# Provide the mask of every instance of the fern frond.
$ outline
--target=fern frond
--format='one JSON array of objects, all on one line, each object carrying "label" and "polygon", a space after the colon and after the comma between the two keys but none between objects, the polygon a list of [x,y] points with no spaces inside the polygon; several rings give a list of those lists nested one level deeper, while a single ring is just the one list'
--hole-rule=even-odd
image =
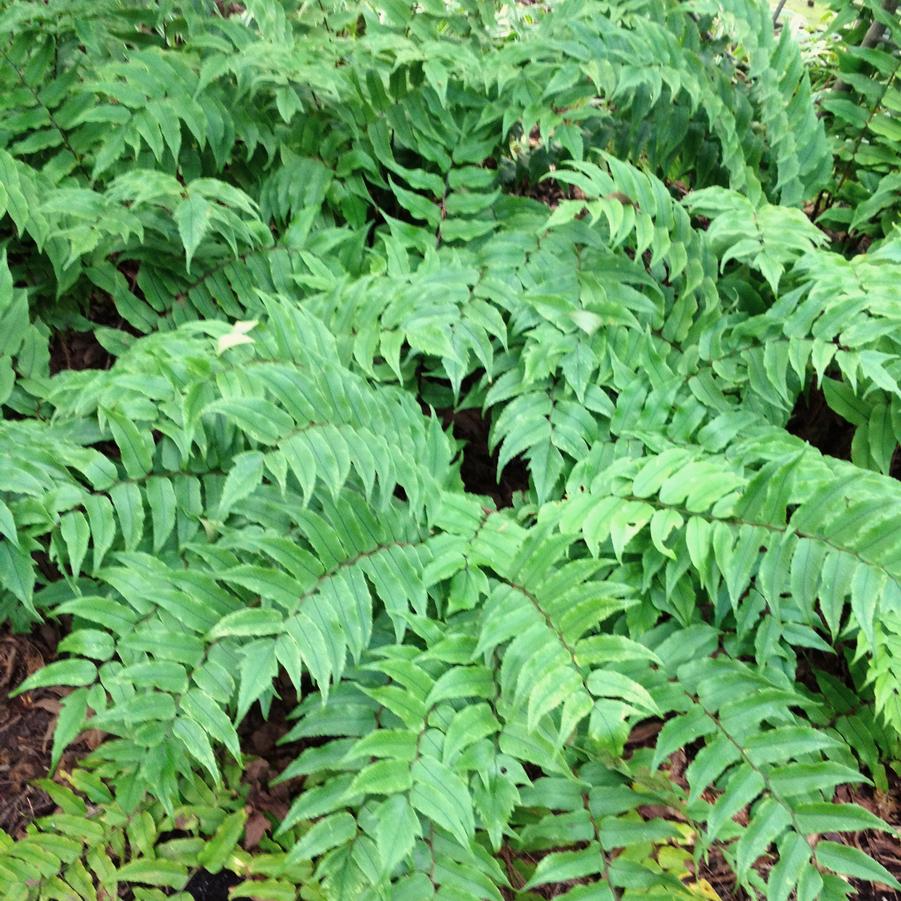
[{"label": "fern frond", "polygon": [[[845,898],[851,877],[899,886],[882,866],[835,836],[887,824],[844,798],[869,775],[881,791],[901,735],[901,498],[893,478],[901,418],[897,293],[901,256],[893,222],[897,61],[888,43],[847,49],[872,20],[896,33],[879,0],[839,4],[843,84],[814,107],[808,59],[762,1],[571,0],[555,4],[321,2],[151,3],[12,0],[0,25],[0,622],[25,630],[46,616],[66,625],[55,658],[16,689],[62,688],[50,768],[85,728],[106,733],[83,769],[41,784],[60,809],[13,841],[0,832],[0,882],[25,899],[185,893],[192,872],[229,870],[245,880],[233,896],[346,900],[705,897],[702,858],[716,853],[750,897]],[[280,822],[260,823],[263,769],[247,772],[246,722],[253,710],[292,721],[284,743],[300,742],[281,778]],[[791,434],[819,396],[855,430],[849,462],[827,457]],[[493,464],[527,472],[528,484],[471,482]],[[453,438],[471,417],[488,447]],[[832,176],[826,125],[840,157]]]}]

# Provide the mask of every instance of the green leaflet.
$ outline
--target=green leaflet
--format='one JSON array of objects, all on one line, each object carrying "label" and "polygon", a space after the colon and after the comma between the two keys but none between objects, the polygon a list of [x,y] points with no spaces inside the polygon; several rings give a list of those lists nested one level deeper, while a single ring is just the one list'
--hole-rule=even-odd
[{"label": "green leaflet", "polygon": [[341,812],[322,819],[318,822],[306,833],[298,844],[293,848],[289,857],[297,860],[310,859],[335,846],[340,845],[349,840],[355,834],[356,828],[354,819],[349,813]]},{"label": "green leaflet", "polygon": [[418,810],[452,833],[457,840],[466,845],[474,830],[474,819],[469,794],[464,783],[447,767],[436,760],[424,758],[413,765],[413,788],[410,795],[411,804]]},{"label": "green leaflet", "polygon": [[875,861],[859,849],[829,841],[819,841],[815,851],[818,863],[836,872],[846,875],[867,880],[880,882],[897,889],[900,884],[885,867]]},{"label": "green leaflet", "polygon": [[5,589],[13,594],[17,599],[23,603],[30,612],[35,613],[32,600],[35,583],[35,576],[30,556],[10,542],[5,541],[0,546],[0,575]]},{"label": "green leaflet", "polygon": [[602,871],[603,861],[599,847],[595,845],[591,845],[580,851],[551,853],[541,861],[526,886],[530,888],[551,882],[561,882],[591,875],[597,875]]},{"label": "green leaflet", "polygon": [[184,246],[187,269],[190,270],[191,259],[209,228],[212,214],[211,206],[207,200],[200,196],[195,195],[187,198],[176,207],[174,214],[178,229],[179,235]]},{"label": "green leaflet", "polygon": [[55,662],[34,673],[16,689],[16,694],[27,692],[46,685],[57,685],[80,686],[91,684],[97,675],[95,665],[86,660],[76,659]]},{"label": "green leaflet", "polygon": [[182,889],[187,881],[187,874],[183,866],[174,862],[164,861],[148,861],[134,860],[117,870],[117,876],[120,880],[155,886]]},{"label": "green leaflet", "polygon": [[274,650],[274,641],[267,639],[261,639],[247,645],[244,649],[240,669],[239,689],[237,703],[237,716],[239,720],[243,718],[252,703],[268,690],[277,671],[277,662]]},{"label": "green leaflet", "polygon": [[234,849],[243,832],[247,816],[246,811],[239,810],[226,817],[198,856],[198,862],[209,872],[215,873],[221,870],[225,864],[228,856]]}]

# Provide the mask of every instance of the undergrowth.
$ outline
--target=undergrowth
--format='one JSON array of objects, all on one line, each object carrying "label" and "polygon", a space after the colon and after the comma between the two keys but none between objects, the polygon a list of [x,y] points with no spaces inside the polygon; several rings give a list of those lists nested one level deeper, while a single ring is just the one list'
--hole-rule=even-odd
[{"label": "undergrowth", "polygon": [[[846,837],[888,825],[863,806],[836,800],[838,786],[888,787],[901,732],[901,493],[894,478],[901,427],[896,20],[869,54],[849,49],[882,5],[848,6],[834,30],[846,37],[841,73],[815,97],[801,53],[758,0],[581,0],[519,5],[473,0],[404,2],[17,0],[2,5],[0,74],[0,620],[21,631],[48,617],[65,626],[58,657],[18,688],[64,687],[51,764],[85,728],[107,735],[81,768],[43,783],[59,811],[32,824],[18,842],[0,833],[0,879],[12,898],[180,897],[196,869],[237,873],[231,896],[264,899],[602,899],[711,897],[702,866],[711,854],[725,861],[741,891],[775,901],[849,898],[858,879],[901,885]],[[252,853],[240,846],[248,811],[240,724],[256,706],[267,717],[276,706],[289,711],[293,805]],[[518,466],[529,481],[507,504],[463,488],[464,446],[448,424],[464,410],[483,419],[499,473]],[[794,410],[816,391],[854,433],[848,461],[825,455],[787,430]],[[74,368],[58,351],[75,334],[91,344],[93,368]],[[870,99],[870,114],[852,112],[852,91]]]}]

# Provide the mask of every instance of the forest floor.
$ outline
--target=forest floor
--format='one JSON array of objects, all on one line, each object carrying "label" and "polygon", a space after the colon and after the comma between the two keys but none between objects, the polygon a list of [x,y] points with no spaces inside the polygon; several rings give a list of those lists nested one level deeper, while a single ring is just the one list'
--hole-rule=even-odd
[{"label": "forest floor", "polygon": [[[26,636],[0,632],[0,827],[12,836],[21,836],[30,822],[53,812],[54,806],[49,797],[34,781],[48,776],[53,729],[63,690],[43,688],[12,700],[7,696],[25,677],[54,658],[58,632],[51,624],[43,624]],[[241,728],[242,744],[258,758],[248,766],[249,804],[253,811],[247,830],[257,829],[256,842],[268,826],[269,816],[283,817],[298,786],[287,784],[271,787],[268,782],[292,760],[296,749],[276,744],[289,725],[278,712],[267,722],[253,711]],[[836,801],[858,803],[882,818],[897,830],[901,830],[901,777],[889,772],[890,789],[884,793],[866,786],[859,789],[840,788]],[[852,843],[879,861],[894,875],[901,879],[901,846],[890,836],[876,831],[824,837]],[[744,901],[749,897],[735,886],[733,874],[722,858],[713,854],[698,870],[694,878],[706,881],[721,901]],[[186,888],[195,901],[228,901],[228,889],[237,882],[227,870],[214,877],[200,870]],[[65,773],[104,739],[99,732],[88,732],[64,753],[59,769]],[[862,901],[899,901],[901,894],[864,883],[853,897]],[[635,749],[655,737],[644,724],[637,729],[629,746]],[[514,485],[505,483],[494,488],[495,499],[504,502]],[[490,465],[487,455],[479,465],[474,480],[484,479]],[[675,769],[683,772],[689,761],[676,762]]]},{"label": "forest floor", "polygon": [[[53,729],[64,689],[40,689],[11,700],[9,693],[29,675],[56,657],[56,644],[64,633],[53,623],[44,623],[25,636],[0,630],[0,829],[19,837],[31,821],[54,811],[50,798],[34,781],[48,776]],[[528,487],[525,463],[514,459],[497,482],[497,458],[488,452],[488,424],[476,410],[446,411],[442,419],[464,445],[462,473],[468,491],[492,497],[498,506],[509,506],[514,493]],[[269,781],[293,759],[294,749],[276,744],[288,725],[277,712],[267,723],[254,711],[241,726],[242,744],[259,759],[248,767],[251,803],[260,824],[268,823],[265,812],[278,818],[286,813],[292,786],[269,787]],[[788,426],[792,432],[831,456],[849,458],[852,433],[848,425],[830,410],[819,390],[800,398]],[[886,794],[867,787],[853,790],[843,787],[837,800],[856,802],[880,816],[897,829],[901,829],[901,777],[889,772],[890,790]],[[901,846],[891,836],[873,832],[827,837],[853,842],[901,878]],[[694,875],[706,881],[722,901],[743,901],[747,896],[735,887],[731,869],[714,855]],[[227,872],[215,878],[201,870],[186,888],[195,901],[226,901],[233,881]],[[105,361],[88,359],[93,353],[90,341],[68,340],[65,368],[103,366]],[[104,738],[99,732],[88,732],[65,752],[59,768],[68,771]],[[901,901],[901,894],[864,885],[852,896],[863,901]],[[629,747],[654,739],[644,723],[637,730]],[[690,762],[684,759],[681,771]]]},{"label": "forest floor", "polygon": [[[30,674],[55,659],[60,630],[48,622],[26,635],[15,635],[0,629],[0,828],[14,836],[21,835],[31,821],[54,811],[49,796],[33,782],[48,775],[54,725],[65,689],[41,689],[11,700],[8,694]],[[445,426],[451,426],[455,436],[465,443],[462,473],[468,491],[492,497],[498,506],[509,506],[514,493],[527,487],[527,471],[522,461],[513,460],[498,483],[496,475],[497,457],[488,452],[489,423],[474,410],[458,411],[442,411]],[[242,728],[243,744],[259,757],[259,765],[248,768],[254,810],[285,815],[289,785],[270,790],[268,781],[293,758],[293,750],[275,744],[287,725],[277,718],[267,724],[252,713]],[[812,391],[799,400],[788,428],[826,454],[847,459],[850,454],[852,430],[828,408],[820,391]],[[52,370],[106,368],[111,361],[90,332],[57,335],[52,348]],[[873,811],[897,829],[901,829],[901,778],[890,772],[890,791],[885,794],[867,787],[857,790],[841,789],[840,801],[854,801]],[[869,832],[841,838],[853,841],[901,879],[901,847],[890,836]],[[808,7],[807,0],[788,0],[782,15],[792,28],[822,30],[829,9],[821,2]],[[713,857],[697,875],[707,880],[722,901],[736,901],[747,897],[736,889],[730,868]],[[215,879],[201,872],[188,886],[188,892],[199,901],[225,901],[232,880],[227,876]],[[88,732],[64,753],[59,769],[66,772],[104,738],[99,732]],[[901,899],[901,894],[866,886],[853,896],[863,901]],[[636,731],[635,746],[643,741]],[[266,820],[261,812],[257,824]],[[539,197],[547,203],[555,198]]]},{"label": "forest floor", "polygon": [[[15,635],[6,630],[0,630],[0,828],[14,836],[20,836],[28,822],[53,812],[54,806],[47,794],[33,783],[48,775],[54,727],[66,689],[58,688],[39,689],[15,698],[8,696],[23,680],[55,658],[57,641],[61,636],[53,625],[44,623],[26,635]],[[66,770],[96,746],[103,737],[100,733],[93,731],[85,734],[64,753],[59,769]]]}]

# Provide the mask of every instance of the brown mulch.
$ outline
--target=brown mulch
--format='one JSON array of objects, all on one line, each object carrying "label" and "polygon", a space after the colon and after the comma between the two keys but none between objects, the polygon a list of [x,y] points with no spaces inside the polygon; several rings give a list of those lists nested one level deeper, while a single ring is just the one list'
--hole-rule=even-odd
[{"label": "brown mulch", "polygon": [[238,729],[241,748],[249,755],[256,755],[246,766],[242,780],[249,788],[247,803],[249,812],[243,845],[249,851],[257,847],[264,835],[272,833],[274,825],[285,818],[292,803],[302,786],[302,779],[295,779],[272,786],[272,781],[292,763],[305,745],[301,743],[282,745],[278,743],[294,724],[288,718],[296,703],[294,690],[284,673],[280,673],[276,683],[279,695],[272,703],[265,719],[258,704],[254,704]]},{"label": "brown mulch", "polygon": [[241,14],[246,11],[243,3],[233,2],[225,2],[225,0],[215,0],[216,6],[219,12],[224,18],[228,18],[232,16]]},{"label": "brown mulch", "polygon": [[[18,635],[0,629],[0,828],[14,836],[21,835],[28,823],[38,817],[51,813],[55,806],[46,793],[32,785],[32,780],[48,776],[53,731],[60,706],[60,700],[68,691],[64,688],[39,689],[12,699],[8,695],[28,676],[55,658],[59,636],[54,626],[45,623],[28,635]],[[66,771],[99,743],[100,733],[88,732],[66,750],[59,766]]]},{"label": "brown mulch", "polygon": [[93,331],[82,331],[66,330],[54,332],[50,342],[50,371],[52,375],[67,370],[105,369],[111,365],[111,356],[98,342]]},{"label": "brown mulch", "polygon": [[[888,791],[884,793],[870,786],[839,786],[834,801],[844,803],[855,803],[867,809],[887,822],[895,831],[895,835],[877,831],[867,831],[859,833],[830,834],[823,837],[836,841],[840,841],[858,848],[883,865],[897,879],[901,882],[901,845],[896,837],[901,830],[901,778],[888,768]],[[901,892],[876,887],[868,883],[855,883],[858,887],[857,898],[878,901],[901,899]]]}]

